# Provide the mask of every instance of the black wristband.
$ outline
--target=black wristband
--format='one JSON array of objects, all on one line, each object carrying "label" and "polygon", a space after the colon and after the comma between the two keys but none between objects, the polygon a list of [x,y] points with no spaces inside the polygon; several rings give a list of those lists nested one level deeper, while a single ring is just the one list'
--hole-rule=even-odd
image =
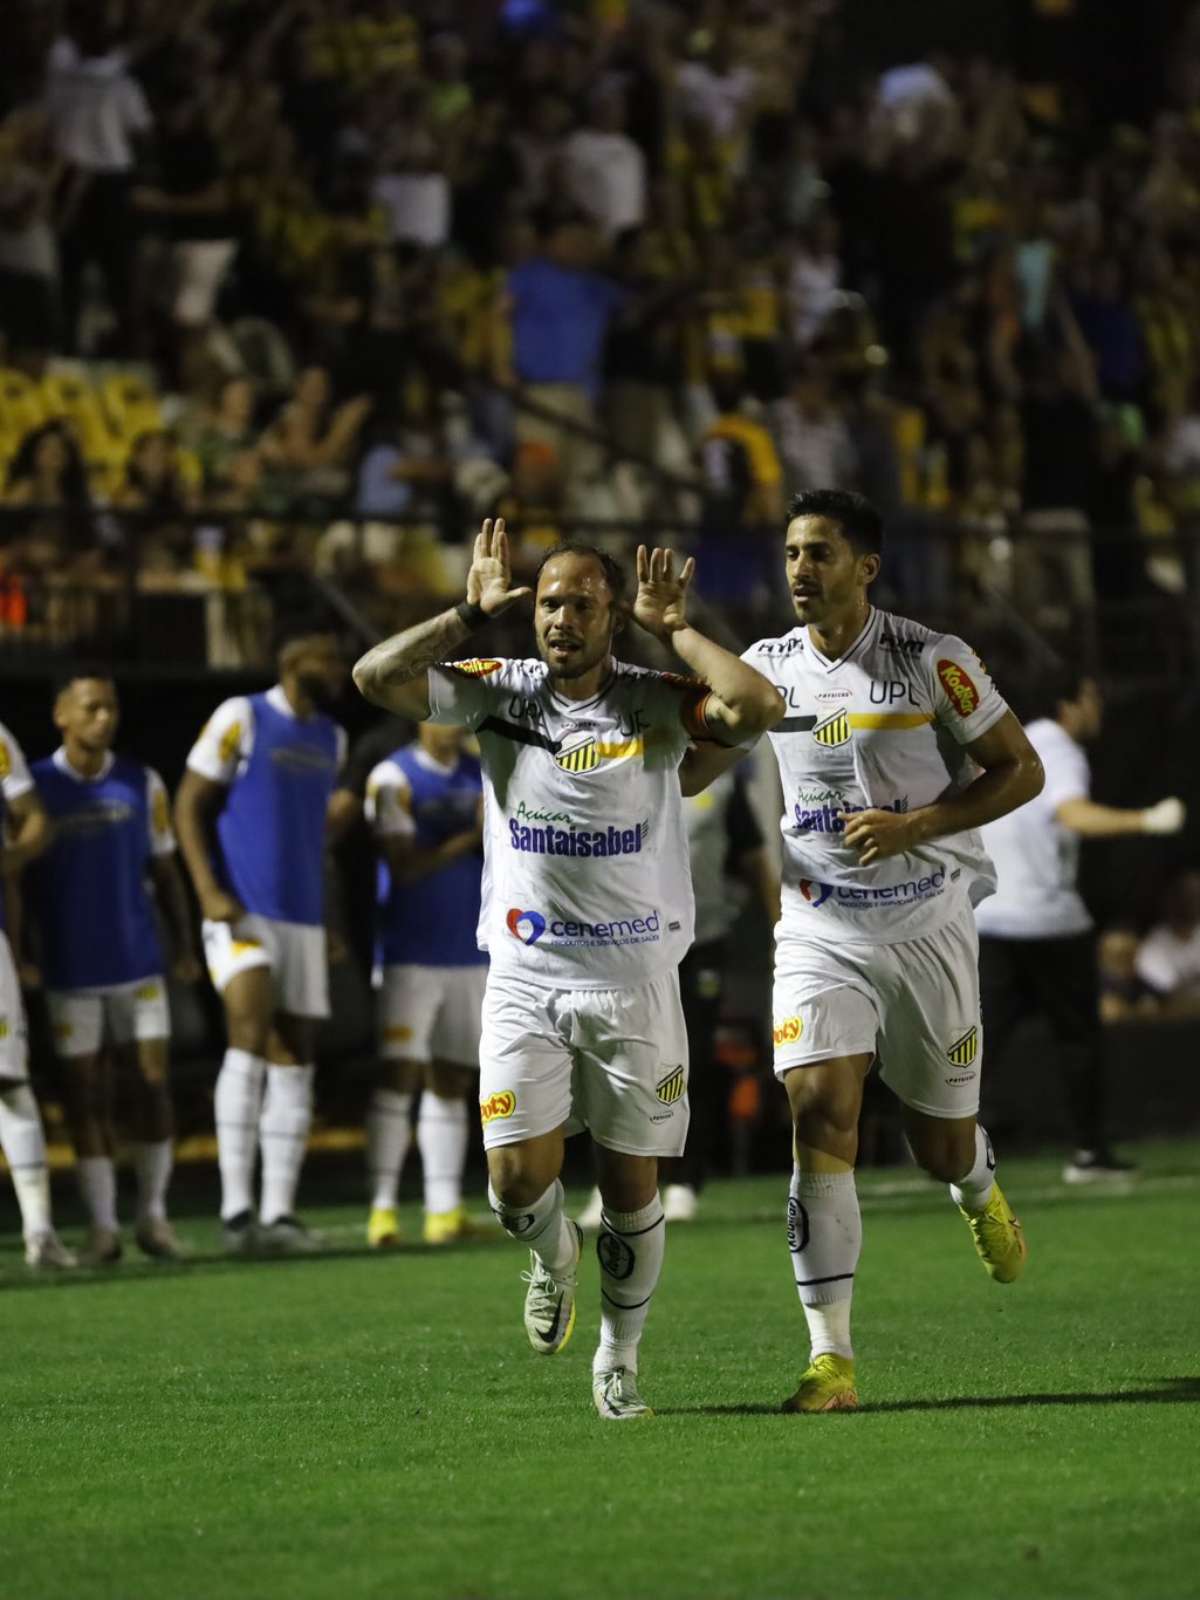
[{"label": "black wristband", "polygon": [[461,621],[471,630],[475,630],[488,620],[488,615],[480,605],[465,599],[456,605],[455,610]]}]

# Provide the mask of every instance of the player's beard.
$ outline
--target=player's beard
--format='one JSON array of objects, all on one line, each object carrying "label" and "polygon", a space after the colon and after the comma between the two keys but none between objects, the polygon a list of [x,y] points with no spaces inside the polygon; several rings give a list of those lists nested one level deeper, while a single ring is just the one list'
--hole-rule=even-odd
[{"label": "player's beard", "polygon": [[612,638],[611,633],[603,643],[589,650],[585,647],[580,648],[578,654],[572,656],[562,663],[557,662],[551,654],[549,638],[538,641],[540,655],[549,668],[552,677],[565,681],[570,681],[585,675],[605,660],[611,652]]}]

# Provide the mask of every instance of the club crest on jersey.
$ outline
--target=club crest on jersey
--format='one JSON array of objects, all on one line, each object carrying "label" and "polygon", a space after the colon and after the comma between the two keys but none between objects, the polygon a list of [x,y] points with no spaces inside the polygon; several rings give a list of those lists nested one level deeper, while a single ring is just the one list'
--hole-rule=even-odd
[{"label": "club crest on jersey", "polygon": [[448,669],[462,676],[469,677],[487,677],[500,669],[502,662],[498,659],[486,659],[475,658],[446,663]]},{"label": "club crest on jersey", "polygon": [[978,1028],[973,1025],[947,1049],[947,1059],[955,1066],[963,1067],[971,1065],[977,1058],[979,1046],[979,1037]]},{"label": "club crest on jersey", "polygon": [[981,703],[980,692],[967,672],[960,664],[944,657],[937,664],[937,674],[953,707],[960,717],[967,718],[975,712]]},{"label": "club crest on jersey", "polygon": [[812,728],[812,738],[820,744],[827,747],[834,747],[842,745],[849,741],[851,734],[849,716],[846,710],[841,709]]},{"label": "club crest on jersey", "polygon": [[687,1085],[683,1065],[675,1068],[666,1076],[657,1083],[655,1091],[657,1099],[664,1105],[674,1105],[682,1096]]},{"label": "club crest on jersey", "polygon": [[595,736],[589,733],[583,733],[563,743],[554,757],[555,763],[560,769],[572,773],[581,773],[593,771],[600,765],[601,757]]}]

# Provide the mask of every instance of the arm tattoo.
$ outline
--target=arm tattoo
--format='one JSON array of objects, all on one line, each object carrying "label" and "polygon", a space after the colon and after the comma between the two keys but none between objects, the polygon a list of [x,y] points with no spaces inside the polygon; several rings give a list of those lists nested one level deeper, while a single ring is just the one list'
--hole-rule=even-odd
[{"label": "arm tattoo", "polygon": [[430,667],[446,659],[447,655],[474,631],[464,623],[455,608],[415,625],[377,645],[360,659],[354,670],[355,683],[369,700],[379,693],[408,683]]}]

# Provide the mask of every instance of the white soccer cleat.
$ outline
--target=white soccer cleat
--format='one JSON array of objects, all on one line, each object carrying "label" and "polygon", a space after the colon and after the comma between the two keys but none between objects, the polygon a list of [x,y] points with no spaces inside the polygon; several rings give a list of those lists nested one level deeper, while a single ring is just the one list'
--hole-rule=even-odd
[{"label": "white soccer cleat", "polygon": [[260,1223],[257,1232],[257,1247],[261,1252],[284,1255],[300,1255],[317,1253],[325,1246],[322,1236],[293,1215],[285,1215],[277,1218],[269,1224]]},{"label": "white soccer cleat", "polygon": [[39,1271],[69,1270],[78,1266],[77,1256],[64,1245],[51,1228],[28,1238],[25,1245],[25,1262],[31,1269]]},{"label": "white soccer cleat", "polygon": [[597,1186],[592,1191],[586,1206],[577,1218],[578,1225],[585,1230],[590,1231],[598,1230],[602,1223],[603,1201],[600,1190]]},{"label": "white soccer cleat", "polygon": [[655,1414],[638,1393],[636,1375],[624,1367],[593,1374],[593,1397],[599,1416],[605,1420],[636,1420],[651,1417]]},{"label": "white soccer cleat", "polygon": [[698,1194],[693,1186],[686,1184],[670,1184],[665,1188],[663,1196],[664,1219],[669,1223],[675,1222],[684,1223],[694,1221],[698,1210]]},{"label": "white soccer cleat", "polygon": [[524,1324],[531,1347],[539,1354],[548,1355],[559,1353],[568,1343],[575,1326],[576,1314],[576,1288],[578,1268],[582,1253],[582,1230],[577,1222],[570,1222],[576,1236],[575,1260],[569,1269],[554,1276],[548,1271],[534,1250],[530,1252],[530,1271],[521,1275],[528,1285],[524,1308]]}]

